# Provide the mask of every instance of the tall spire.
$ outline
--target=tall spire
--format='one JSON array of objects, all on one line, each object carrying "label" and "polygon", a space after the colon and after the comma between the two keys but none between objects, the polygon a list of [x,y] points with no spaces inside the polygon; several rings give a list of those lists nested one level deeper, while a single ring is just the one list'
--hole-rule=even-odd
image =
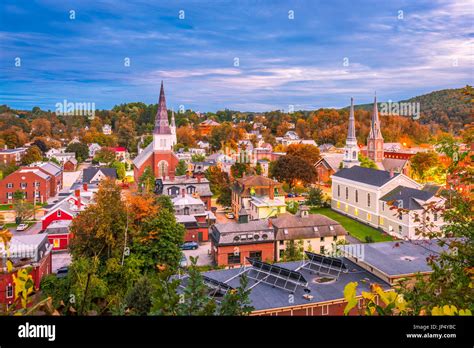
[{"label": "tall spire", "polygon": [[167,110],[166,105],[166,100],[164,90],[163,81],[161,81],[161,86],[159,100],[157,113],[155,117],[155,123],[154,134],[171,134],[171,130],[169,126]]},{"label": "tall spire", "polygon": [[371,126],[369,134],[369,138],[375,139],[382,138],[381,132],[380,129],[380,123],[379,119],[377,101],[377,97],[375,93],[374,99],[374,103],[372,115]]},{"label": "tall spire", "polygon": [[175,118],[174,110],[172,110],[171,126],[172,127],[176,128],[174,127],[176,127]]},{"label": "tall spire", "polygon": [[355,127],[354,107],[353,103],[353,99],[351,96],[351,102],[349,118],[348,132],[347,139],[345,140],[349,141],[356,142]]}]

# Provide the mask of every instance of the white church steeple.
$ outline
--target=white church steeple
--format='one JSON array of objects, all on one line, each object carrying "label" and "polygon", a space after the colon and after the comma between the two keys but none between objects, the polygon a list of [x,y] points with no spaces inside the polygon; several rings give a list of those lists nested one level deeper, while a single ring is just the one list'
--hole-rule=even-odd
[{"label": "white church steeple", "polygon": [[359,165],[360,163],[358,159],[359,152],[359,148],[357,145],[357,139],[355,133],[355,122],[354,111],[353,98],[351,98],[351,102],[349,118],[348,130],[348,134],[346,140],[346,145],[344,149],[343,168],[349,168],[355,165]]}]

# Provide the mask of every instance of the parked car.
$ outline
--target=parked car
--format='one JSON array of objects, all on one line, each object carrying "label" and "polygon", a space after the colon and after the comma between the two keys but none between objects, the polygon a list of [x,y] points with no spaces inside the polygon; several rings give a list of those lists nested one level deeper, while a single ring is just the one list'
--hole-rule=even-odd
[{"label": "parked car", "polygon": [[225,216],[229,219],[234,219],[235,217],[236,216],[232,213],[226,213]]},{"label": "parked car", "polygon": [[16,227],[16,231],[26,231],[24,230],[28,229],[29,225],[27,224],[20,224]]},{"label": "parked car", "polygon": [[199,245],[198,243],[194,242],[185,242],[185,243],[181,245],[181,249],[184,250],[194,250],[198,249]]},{"label": "parked car", "polygon": [[62,266],[64,267],[60,267],[56,272],[56,277],[58,278],[62,278],[67,276],[68,272],[68,267],[66,266]]}]

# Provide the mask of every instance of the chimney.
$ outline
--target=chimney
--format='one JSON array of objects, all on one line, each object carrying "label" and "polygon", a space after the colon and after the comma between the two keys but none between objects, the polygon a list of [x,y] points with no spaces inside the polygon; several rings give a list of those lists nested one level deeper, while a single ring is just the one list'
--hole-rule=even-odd
[{"label": "chimney", "polygon": [[81,200],[80,193],[80,189],[76,189],[75,192],[76,200],[76,204],[77,208],[80,208],[81,206]]},{"label": "chimney", "polygon": [[269,197],[272,201],[274,198],[274,187],[273,182],[272,184],[270,184],[269,193]]},{"label": "chimney", "polygon": [[273,227],[273,224],[271,218],[268,218],[267,222],[268,220],[268,227],[271,228]]},{"label": "chimney", "polygon": [[88,184],[87,183],[83,183],[83,190],[87,192],[88,190]]},{"label": "chimney", "polygon": [[181,191],[182,196],[184,199],[185,195],[185,191],[184,187]]},{"label": "chimney", "polygon": [[393,178],[394,177],[394,173],[393,169],[394,168],[390,169],[390,178]]},{"label": "chimney", "polygon": [[200,173],[197,177],[197,182],[200,183],[201,183],[201,175]]}]

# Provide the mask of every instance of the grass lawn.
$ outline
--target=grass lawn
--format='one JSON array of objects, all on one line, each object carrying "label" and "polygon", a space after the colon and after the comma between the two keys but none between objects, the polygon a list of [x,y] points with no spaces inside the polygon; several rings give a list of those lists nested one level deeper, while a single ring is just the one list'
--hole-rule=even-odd
[{"label": "grass lawn", "polygon": [[310,212],[313,213],[324,215],[340,223],[348,232],[352,236],[358,239],[363,242],[365,242],[365,236],[371,236],[374,242],[390,241],[394,240],[390,235],[384,234],[378,230],[345,216],[338,213],[329,208],[311,208]]}]

